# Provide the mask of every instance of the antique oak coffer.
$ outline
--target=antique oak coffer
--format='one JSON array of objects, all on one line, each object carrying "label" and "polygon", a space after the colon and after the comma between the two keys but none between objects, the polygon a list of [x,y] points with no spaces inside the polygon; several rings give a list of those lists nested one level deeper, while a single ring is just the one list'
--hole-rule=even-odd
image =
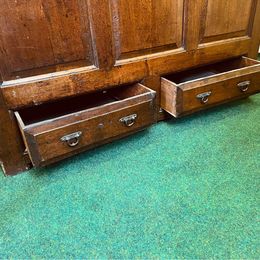
[{"label": "antique oak coffer", "polygon": [[260,91],[260,64],[256,59],[259,44],[260,30],[260,0],[21,0],[0,0],[0,161],[5,175],[12,175],[30,168],[44,166],[91,148],[131,134],[169,116],[179,117],[229,101],[246,97]]}]

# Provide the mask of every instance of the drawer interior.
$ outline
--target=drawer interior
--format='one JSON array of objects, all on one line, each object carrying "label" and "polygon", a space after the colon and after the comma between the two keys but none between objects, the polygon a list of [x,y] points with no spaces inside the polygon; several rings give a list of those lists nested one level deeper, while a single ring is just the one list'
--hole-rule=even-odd
[{"label": "drawer interior", "polygon": [[186,71],[176,73],[164,76],[164,78],[177,84],[179,84],[190,81],[204,78],[217,75],[218,74],[227,72],[244,68],[259,64],[257,61],[253,60],[244,57],[241,57],[237,58],[209,65],[201,67]]},{"label": "drawer interior", "polygon": [[130,85],[118,87],[110,89],[103,91],[99,91],[94,93],[90,93],[68,99],[56,101],[57,102],[48,103],[40,105],[34,107],[30,107],[19,110],[19,114],[23,122],[24,126],[55,118],[74,113],[84,110],[102,106],[108,104],[113,103],[150,92],[148,88],[145,87],[140,84],[133,84],[135,85]]}]

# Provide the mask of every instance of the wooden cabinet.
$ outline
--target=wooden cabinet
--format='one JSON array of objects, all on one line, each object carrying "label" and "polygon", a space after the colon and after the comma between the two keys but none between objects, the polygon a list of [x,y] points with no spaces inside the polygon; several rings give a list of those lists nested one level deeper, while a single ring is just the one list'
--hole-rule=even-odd
[{"label": "wooden cabinet", "polygon": [[[171,106],[179,99],[180,88],[186,94],[186,89],[173,82],[169,83],[166,78],[181,73],[187,74],[198,67],[206,68],[227,60],[231,67],[236,64],[245,78],[250,74],[251,68],[241,69],[240,65],[245,64],[246,56],[255,58],[258,50],[260,34],[260,0],[254,0],[98,0],[0,0],[1,7],[0,12],[0,80],[1,84],[0,107],[1,124],[0,131],[0,159],[6,174],[12,174],[27,168],[32,162],[36,165],[46,164],[39,160],[35,163],[33,152],[25,136],[25,129],[31,128],[23,124],[23,111],[35,111],[43,106],[47,107],[54,102],[68,102],[76,97],[92,94],[116,88],[122,89],[136,86],[136,83],[141,83],[156,92],[155,105],[154,115],[163,118],[159,112],[161,107],[173,115],[176,108]],[[221,92],[221,99],[210,97],[208,105],[203,105],[195,99],[194,107],[189,108],[186,103],[188,99],[183,99],[182,109],[178,106],[178,116],[233,99],[222,93],[224,89],[220,74],[211,77],[216,80],[221,87],[215,86],[216,90]],[[259,91],[259,77],[257,76],[253,84],[247,93],[252,94]],[[100,143],[99,138],[93,138],[82,146],[86,147]],[[196,80],[194,88],[207,78],[205,74]],[[20,122],[21,133],[19,133],[18,124],[14,115],[15,110]],[[239,92],[233,96],[241,97],[245,94]],[[259,66],[253,66],[256,74],[259,70]],[[205,87],[206,93],[212,90]],[[8,150],[4,149],[8,141]],[[201,90],[195,90],[197,95]]]}]

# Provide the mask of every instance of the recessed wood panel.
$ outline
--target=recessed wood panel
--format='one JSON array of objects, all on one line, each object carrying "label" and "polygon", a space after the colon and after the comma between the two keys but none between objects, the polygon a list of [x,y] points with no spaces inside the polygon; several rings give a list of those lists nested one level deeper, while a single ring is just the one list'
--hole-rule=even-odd
[{"label": "recessed wood panel", "polygon": [[113,24],[113,31],[115,43],[117,59],[125,58],[172,49],[182,46],[183,13],[184,0],[130,0],[111,0],[111,4]]},{"label": "recessed wood panel", "polygon": [[[0,43],[0,50],[3,61],[2,70],[5,78],[12,78],[12,75],[19,75],[18,72],[55,65],[60,65],[68,63],[74,63],[82,60],[86,64],[92,64],[92,56],[87,6],[84,0],[75,1],[67,0],[0,0],[0,26],[1,30]],[[12,74],[7,76],[6,74]]]},{"label": "recessed wood panel", "polygon": [[201,31],[201,42],[206,42],[225,39],[248,35],[250,31],[251,21],[253,20],[255,12],[256,2],[255,0],[205,0],[204,10],[203,15]]}]

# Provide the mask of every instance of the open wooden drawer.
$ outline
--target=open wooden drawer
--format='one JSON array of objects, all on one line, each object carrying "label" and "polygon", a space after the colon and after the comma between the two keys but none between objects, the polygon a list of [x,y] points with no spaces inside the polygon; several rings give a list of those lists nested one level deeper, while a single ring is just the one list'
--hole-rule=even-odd
[{"label": "open wooden drawer", "polygon": [[141,129],[155,122],[155,118],[156,112],[154,103],[155,95],[154,91],[140,84],[134,84],[136,85],[124,86],[97,93],[89,94],[69,99],[25,109],[15,112],[29,155],[34,166],[42,166],[79,152],[88,148],[117,137],[121,137],[133,132]]},{"label": "open wooden drawer", "polygon": [[229,101],[245,97],[252,94],[259,92],[260,88],[260,62],[245,57],[241,57],[230,60],[186,71],[165,76],[161,78],[161,107],[169,113],[176,117],[184,115],[215,105]]}]

